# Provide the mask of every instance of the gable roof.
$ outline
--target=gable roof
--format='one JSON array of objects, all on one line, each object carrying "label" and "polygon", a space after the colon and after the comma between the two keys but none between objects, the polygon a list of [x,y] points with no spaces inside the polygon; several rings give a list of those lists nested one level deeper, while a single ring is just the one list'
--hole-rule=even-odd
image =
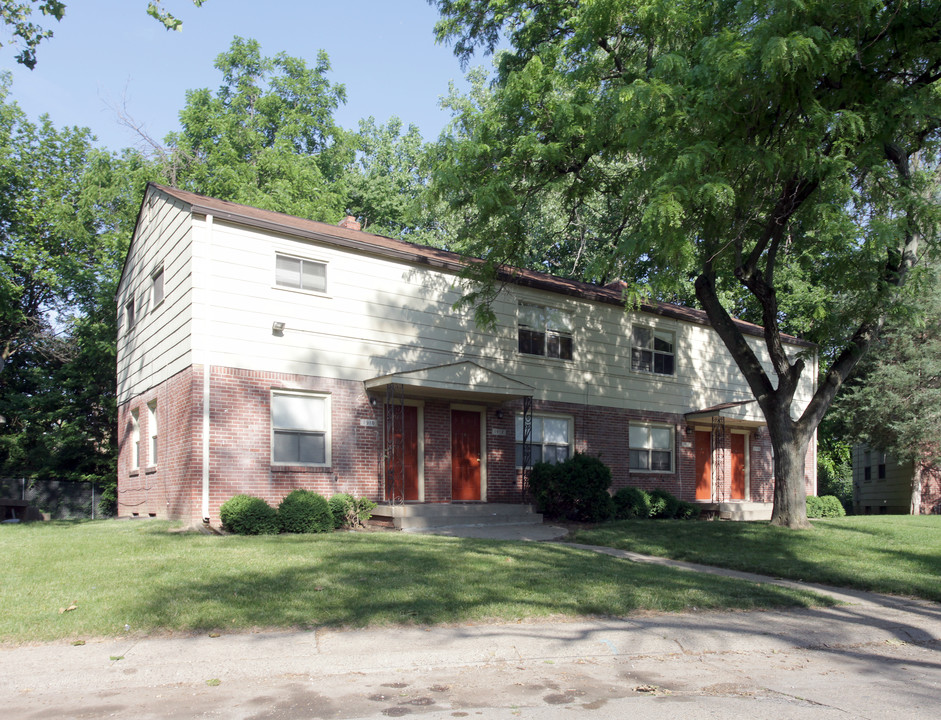
[{"label": "gable roof", "polygon": [[[475,260],[450,251],[412,243],[366,232],[230,202],[155,183],[148,183],[148,193],[152,188],[190,206],[190,212],[254,228],[291,235],[331,245],[370,253],[396,260],[439,268],[459,273]],[[526,269],[506,267],[501,270],[499,278],[510,283],[555,293],[624,307],[622,291],[626,284],[617,282],[603,287]],[[707,314],[703,310],[663,302],[641,303],[639,311],[711,327]],[[735,325],[745,334],[763,337],[763,327],[734,318]],[[813,348],[816,344],[782,333],[783,342]]]}]

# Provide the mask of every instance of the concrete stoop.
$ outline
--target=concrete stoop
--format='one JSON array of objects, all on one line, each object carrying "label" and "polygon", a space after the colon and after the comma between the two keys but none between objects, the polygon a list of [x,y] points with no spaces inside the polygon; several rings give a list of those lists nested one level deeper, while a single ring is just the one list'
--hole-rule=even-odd
[{"label": "concrete stoop", "polygon": [[715,504],[719,520],[745,521],[767,521],[771,519],[773,504],[769,503],[749,502],[738,501],[734,502],[722,502]]},{"label": "concrete stoop", "polygon": [[482,503],[436,503],[430,504],[378,505],[373,511],[373,520],[385,524],[391,523],[395,528],[405,531],[417,531],[432,528],[492,526],[515,525],[537,525],[543,522],[542,514],[534,512],[532,506],[524,504]]}]

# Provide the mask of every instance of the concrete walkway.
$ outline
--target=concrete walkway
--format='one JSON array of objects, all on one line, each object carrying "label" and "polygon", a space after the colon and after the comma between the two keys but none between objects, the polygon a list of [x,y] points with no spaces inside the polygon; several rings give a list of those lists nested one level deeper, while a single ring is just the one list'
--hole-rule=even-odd
[{"label": "concrete walkway", "polygon": [[[219,637],[121,638],[91,641],[80,647],[65,643],[0,648],[0,697],[4,698],[3,718],[293,718],[474,717],[545,720],[577,716],[704,719],[718,717],[788,718],[817,720],[898,717],[936,720],[941,700],[941,606],[932,603],[812,586],[847,603],[837,607],[753,612],[699,612],[680,614],[644,614],[623,619],[534,622],[223,635]],[[637,562],[651,562],[763,582],[793,583],[600,548],[587,548]]]}]

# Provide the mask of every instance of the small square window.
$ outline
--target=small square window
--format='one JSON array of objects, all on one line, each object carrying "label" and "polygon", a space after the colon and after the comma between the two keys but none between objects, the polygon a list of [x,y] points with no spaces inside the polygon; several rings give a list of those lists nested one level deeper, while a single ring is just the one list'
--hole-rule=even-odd
[{"label": "small square window", "polygon": [[164,298],[164,273],[163,266],[152,275],[152,286],[153,308],[155,308],[163,302]]},{"label": "small square window", "polygon": [[126,329],[129,330],[135,325],[135,303],[133,298],[132,298],[126,302],[125,309]]}]

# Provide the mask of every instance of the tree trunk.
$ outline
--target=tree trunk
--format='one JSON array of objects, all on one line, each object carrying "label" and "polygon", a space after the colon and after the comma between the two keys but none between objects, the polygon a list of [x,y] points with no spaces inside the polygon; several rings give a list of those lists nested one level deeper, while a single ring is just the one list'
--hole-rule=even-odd
[{"label": "tree trunk", "polygon": [[911,488],[910,505],[910,515],[918,515],[921,513],[922,479],[923,469],[921,463],[916,460],[913,464],[913,472]]},{"label": "tree trunk", "polygon": [[792,529],[812,529],[806,515],[806,485],[804,477],[805,461],[811,435],[801,436],[790,417],[784,412],[765,412],[774,451],[774,501],[771,520],[771,524]]}]

